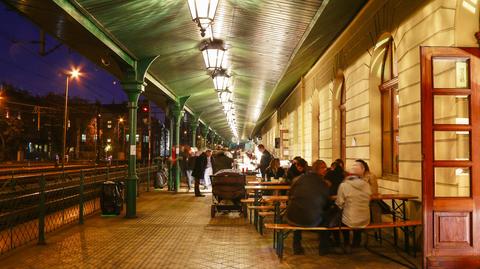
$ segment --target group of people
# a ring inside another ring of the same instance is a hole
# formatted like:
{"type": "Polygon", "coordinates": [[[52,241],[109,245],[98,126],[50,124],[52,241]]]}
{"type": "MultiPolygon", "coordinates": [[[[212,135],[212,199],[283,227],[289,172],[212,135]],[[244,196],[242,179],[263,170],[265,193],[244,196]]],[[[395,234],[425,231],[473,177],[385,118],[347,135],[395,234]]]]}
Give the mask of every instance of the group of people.
{"type": "Polygon", "coordinates": [[[194,192],[196,197],[204,197],[200,190],[200,182],[203,181],[204,188],[208,189],[211,185],[210,175],[211,176],[218,171],[225,169],[232,169],[233,159],[227,155],[226,151],[219,149],[214,153],[209,149],[207,149],[202,152],[197,151],[193,148],[188,148],[183,151],[181,165],[187,180],[188,192],[192,187],[192,183],[194,186],[194,192]]]}
{"type": "MultiPolygon", "coordinates": [[[[368,225],[371,219],[370,200],[371,194],[378,194],[378,187],[375,176],[370,173],[368,164],[360,159],[355,161],[347,172],[345,171],[343,161],[339,158],[328,169],[325,161],[319,160],[314,162],[310,171],[305,168],[306,161],[299,157],[291,170],[292,175],[300,174],[292,179],[286,215],[286,219],[291,225],[304,226],[327,226],[332,223],[332,219],[341,214],[339,225],[343,225],[353,228],[362,228],[368,225]]],[[[344,248],[340,249],[340,233],[323,231],[318,234],[320,239],[319,248],[319,254],[323,255],[332,252],[339,252],[344,251],[350,253],[352,247],[359,247],[361,242],[361,231],[353,231],[353,239],[350,243],[350,231],[343,231],[343,239],[344,248]]],[[[294,232],[293,248],[295,254],[302,254],[304,251],[301,245],[301,231],[294,232]]]]}
{"type": "MultiPolygon", "coordinates": [[[[297,155],[291,162],[291,166],[285,171],[280,165],[279,159],[273,158],[263,145],[259,145],[258,149],[262,152],[262,157],[258,167],[262,173],[268,177],[277,178],[283,177],[291,186],[285,218],[289,224],[297,226],[311,227],[332,225],[332,218],[339,217],[338,224],[354,228],[362,228],[368,225],[372,218],[376,223],[381,217],[380,207],[371,201],[371,195],[378,195],[378,186],[376,178],[370,171],[368,164],[363,160],[359,159],[354,162],[348,170],[345,169],[344,162],[340,159],[335,160],[329,168],[323,160],[316,160],[310,168],[306,160],[297,155]]],[[[343,248],[341,248],[340,232],[322,231],[319,234],[319,254],[324,255],[330,252],[342,252],[350,253],[352,248],[359,247],[361,242],[361,231],[353,231],[353,240],[350,241],[350,231],[343,231],[343,248]]],[[[293,241],[294,254],[303,254],[304,250],[301,244],[301,231],[295,231],[293,241]]]]}

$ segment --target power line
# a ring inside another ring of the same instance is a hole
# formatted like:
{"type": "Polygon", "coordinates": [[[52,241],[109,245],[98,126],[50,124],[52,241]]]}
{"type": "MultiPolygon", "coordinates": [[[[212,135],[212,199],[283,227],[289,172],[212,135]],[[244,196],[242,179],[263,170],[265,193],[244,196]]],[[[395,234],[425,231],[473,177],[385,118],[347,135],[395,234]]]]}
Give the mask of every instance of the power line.
{"type": "MultiPolygon", "coordinates": [[[[112,89],[101,86],[100,85],[96,83],[92,83],[89,81],[85,81],[85,84],[89,84],[87,85],[89,86],[86,85],[85,88],[98,97],[102,99],[106,97],[100,93],[92,88],[90,85],[95,84],[94,86],[95,86],[111,93],[111,94],[115,94],[116,93],[112,91],[112,89]]],[[[25,51],[39,59],[41,63],[45,64],[46,66],[51,67],[51,64],[45,60],[45,58],[39,56],[38,54],[27,47],[22,43],[18,43],[20,47],[24,49],[25,51]]],[[[16,43],[12,37],[8,36],[8,34],[4,32],[0,31],[0,36],[7,40],[8,41],[14,43],[16,43]]],[[[23,69],[25,71],[30,72],[30,71],[23,69]]]]}

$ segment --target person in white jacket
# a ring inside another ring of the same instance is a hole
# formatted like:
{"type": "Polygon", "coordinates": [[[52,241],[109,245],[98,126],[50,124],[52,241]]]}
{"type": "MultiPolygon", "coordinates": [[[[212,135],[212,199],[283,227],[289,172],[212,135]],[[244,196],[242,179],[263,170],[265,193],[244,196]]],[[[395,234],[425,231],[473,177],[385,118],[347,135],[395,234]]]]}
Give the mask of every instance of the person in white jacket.
{"type": "MultiPolygon", "coordinates": [[[[355,161],[350,170],[350,174],[339,186],[336,203],[339,208],[343,209],[342,220],[343,225],[353,228],[362,228],[366,226],[370,223],[370,208],[369,206],[371,193],[371,189],[369,183],[362,179],[365,169],[361,161],[355,161]]],[[[348,230],[343,232],[346,253],[351,252],[350,241],[350,234],[348,230]]],[[[360,246],[361,239],[361,235],[360,231],[354,231],[353,240],[353,246],[356,247],[360,246]]]]}

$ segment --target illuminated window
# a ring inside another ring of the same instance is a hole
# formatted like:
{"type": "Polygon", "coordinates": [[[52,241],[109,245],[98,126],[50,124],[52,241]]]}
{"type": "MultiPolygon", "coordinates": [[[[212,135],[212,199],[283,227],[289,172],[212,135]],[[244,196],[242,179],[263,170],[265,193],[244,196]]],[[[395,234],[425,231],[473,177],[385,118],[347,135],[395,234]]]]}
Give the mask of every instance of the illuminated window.
{"type": "Polygon", "coordinates": [[[398,83],[398,77],[396,55],[394,43],[391,37],[385,44],[385,52],[383,60],[381,81],[383,82],[379,87],[381,94],[382,126],[382,166],[383,174],[398,174],[399,168],[398,162],[399,154],[399,106],[398,83]]]}
{"type": "Polygon", "coordinates": [[[86,134],[82,134],[81,137],[81,142],[84,142],[82,143],[86,142],[86,134]]]}

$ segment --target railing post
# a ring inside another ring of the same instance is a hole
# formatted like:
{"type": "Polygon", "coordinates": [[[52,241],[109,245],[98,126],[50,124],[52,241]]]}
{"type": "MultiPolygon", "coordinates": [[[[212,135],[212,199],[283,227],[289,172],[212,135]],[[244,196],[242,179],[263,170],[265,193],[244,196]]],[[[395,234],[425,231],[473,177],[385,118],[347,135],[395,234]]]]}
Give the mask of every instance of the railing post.
{"type": "Polygon", "coordinates": [[[109,166],[107,166],[106,171],[106,178],[108,182],[109,180],[109,166]]]}
{"type": "Polygon", "coordinates": [[[80,175],[80,180],[79,199],[79,224],[83,224],[84,222],[84,174],[83,170],[81,170],[80,175]]]}
{"type": "Polygon", "coordinates": [[[147,167],[147,189],[146,189],[148,193],[150,190],[150,163],[147,167]]]}
{"type": "Polygon", "coordinates": [[[46,183],[45,182],[45,178],[43,173],[40,180],[39,201],[39,208],[38,229],[38,245],[44,245],[46,244],[45,237],[45,222],[46,206],[45,187],[46,183]]]}

